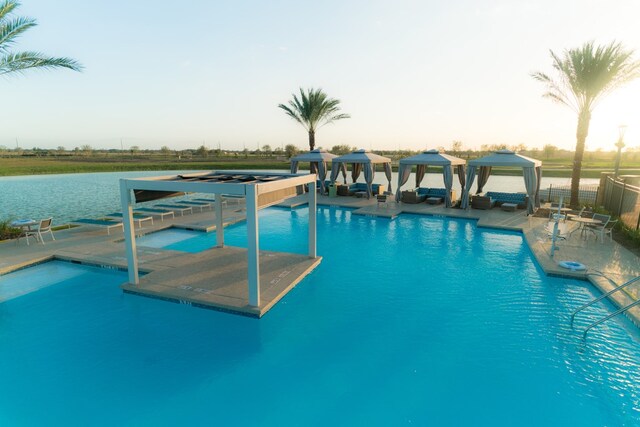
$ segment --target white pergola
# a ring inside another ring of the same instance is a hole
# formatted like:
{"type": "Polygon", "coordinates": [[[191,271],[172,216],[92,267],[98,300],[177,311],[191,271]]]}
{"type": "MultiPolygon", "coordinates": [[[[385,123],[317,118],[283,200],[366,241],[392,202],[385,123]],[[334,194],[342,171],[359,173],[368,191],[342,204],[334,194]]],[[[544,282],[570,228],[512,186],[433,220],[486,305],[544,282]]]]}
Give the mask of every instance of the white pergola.
{"type": "Polygon", "coordinates": [[[307,194],[309,211],[308,237],[308,256],[316,259],[316,174],[304,174],[248,173],[244,171],[225,171],[223,172],[206,172],[193,174],[138,178],[120,180],[120,190],[123,219],[129,283],[133,285],[139,285],[139,272],[134,229],[132,204],[134,200],[133,191],[136,199],[145,201],[168,197],[174,194],[187,192],[211,194],[215,195],[215,212],[217,247],[224,247],[223,207],[222,200],[225,195],[246,197],[246,206],[248,265],[248,298],[250,306],[258,307],[260,303],[259,231],[258,210],[275,204],[285,199],[296,195],[295,188],[300,185],[309,185],[309,190],[307,194]]]}

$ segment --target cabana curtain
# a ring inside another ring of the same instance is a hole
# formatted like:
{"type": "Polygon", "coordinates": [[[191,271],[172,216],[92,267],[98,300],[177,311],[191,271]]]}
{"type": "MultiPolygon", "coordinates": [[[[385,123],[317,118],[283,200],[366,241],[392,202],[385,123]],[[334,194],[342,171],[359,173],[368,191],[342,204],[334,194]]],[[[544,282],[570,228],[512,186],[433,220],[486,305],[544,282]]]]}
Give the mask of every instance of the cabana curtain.
{"type": "Polygon", "coordinates": [[[479,170],[478,171],[478,183],[476,195],[482,193],[484,186],[487,182],[491,172],[491,166],[480,166],[479,170]]]}
{"type": "Polygon", "coordinates": [[[424,164],[420,164],[416,166],[416,170],[415,177],[416,187],[419,187],[422,180],[423,180],[426,170],[426,165],[424,164]]]}
{"type": "Polygon", "coordinates": [[[463,190],[465,187],[466,180],[465,173],[466,173],[465,169],[465,165],[461,165],[463,164],[457,166],[457,173],[460,185],[463,190]]]}
{"type": "Polygon", "coordinates": [[[466,182],[461,200],[461,205],[459,206],[463,209],[469,208],[469,196],[471,188],[475,179],[476,167],[477,166],[469,165],[467,169],[466,178],[466,182]]]}
{"type": "Polygon", "coordinates": [[[398,174],[399,181],[398,184],[398,190],[396,194],[396,202],[400,202],[401,198],[401,193],[400,189],[408,180],[411,173],[412,166],[407,164],[400,164],[398,174]]]}
{"type": "Polygon", "coordinates": [[[443,172],[444,182],[446,191],[445,200],[445,207],[449,208],[452,206],[451,193],[453,182],[453,166],[443,166],[443,172]]]}
{"type": "Polygon", "coordinates": [[[387,177],[388,185],[389,187],[387,192],[391,194],[393,193],[392,188],[392,170],[391,163],[384,163],[383,165],[385,173],[386,179],[387,177]]]}
{"type": "Polygon", "coordinates": [[[537,176],[536,172],[533,167],[527,167],[523,169],[523,174],[525,183],[525,187],[527,192],[528,198],[528,203],[527,210],[530,215],[535,211],[535,203],[538,185],[537,182],[537,176]]]}

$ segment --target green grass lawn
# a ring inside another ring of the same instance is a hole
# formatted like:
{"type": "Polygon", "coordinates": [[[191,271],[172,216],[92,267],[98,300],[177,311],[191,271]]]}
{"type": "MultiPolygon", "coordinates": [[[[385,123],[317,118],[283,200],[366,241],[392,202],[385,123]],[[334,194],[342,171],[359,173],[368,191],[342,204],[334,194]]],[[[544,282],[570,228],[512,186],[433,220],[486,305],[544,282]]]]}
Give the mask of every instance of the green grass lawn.
{"type": "MultiPolygon", "coordinates": [[[[66,156],[58,158],[54,157],[23,157],[14,156],[0,158],[0,176],[76,173],[159,170],[221,170],[274,169],[289,170],[290,162],[274,158],[243,157],[234,157],[199,159],[180,159],[176,157],[148,156],[140,156],[129,158],[121,156],[114,157],[98,156],[66,156]]],[[[543,176],[552,177],[571,177],[572,159],[557,159],[543,160],[543,176]]],[[[604,160],[584,161],[581,176],[585,178],[599,178],[601,173],[613,171],[613,162],[604,160]]],[[[640,174],[640,160],[630,161],[622,161],[621,168],[621,174],[640,174]]],[[[501,175],[522,175],[522,169],[510,169],[492,168],[492,174],[501,175]]],[[[440,168],[430,168],[428,172],[437,172],[440,168]]],[[[304,169],[309,165],[302,163],[299,168],[304,169]]]]}

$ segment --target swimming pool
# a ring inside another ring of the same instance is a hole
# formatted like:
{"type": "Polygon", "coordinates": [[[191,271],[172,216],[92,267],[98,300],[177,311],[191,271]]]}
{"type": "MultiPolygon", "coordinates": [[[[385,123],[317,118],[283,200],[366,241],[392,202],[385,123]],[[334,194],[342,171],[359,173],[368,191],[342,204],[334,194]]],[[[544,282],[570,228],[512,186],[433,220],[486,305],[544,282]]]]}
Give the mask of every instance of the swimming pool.
{"type": "MultiPolygon", "coordinates": [[[[474,221],[406,215],[391,220],[353,215],[349,210],[323,206],[318,209],[318,253],[324,257],[322,264],[260,320],[124,294],[117,286],[127,279],[124,272],[73,265],[84,273],[0,304],[0,379],[0,425],[183,425],[187,424],[228,425],[399,425],[637,425],[640,421],[640,338],[623,317],[594,330],[585,343],[581,339],[582,326],[605,310],[600,306],[579,319],[575,332],[569,326],[570,311],[597,294],[586,282],[544,276],[519,233],[477,228],[474,221]]],[[[298,210],[270,209],[261,212],[261,249],[306,253],[306,208],[298,210]]],[[[191,251],[213,243],[215,233],[173,243],[191,251]]],[[[225,233],[225,242],[242,245],[243,224],[236,224],[225,233]]],[[[59,263],[53,262],[36,266],[42,270],[59,263]]]]}

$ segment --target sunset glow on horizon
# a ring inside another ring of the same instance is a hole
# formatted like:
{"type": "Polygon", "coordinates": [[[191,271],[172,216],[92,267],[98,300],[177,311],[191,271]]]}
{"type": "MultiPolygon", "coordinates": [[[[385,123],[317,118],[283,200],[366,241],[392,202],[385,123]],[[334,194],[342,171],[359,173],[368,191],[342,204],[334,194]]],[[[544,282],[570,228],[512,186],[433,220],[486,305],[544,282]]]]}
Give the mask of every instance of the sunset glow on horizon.
{"type": "MultiPolygon", "coordinates": [[[[187,149],[202,146],[232,150],[293,144],[303,149],[308,145],[305,130],[276,107],[300,88],[322,88],[330,97],[340,99],[342,111],[352,117],[321,128],[317,134],[317,145],[326,148],[341,144],[375,150],[447,148],[457,139],[466,149],[495,144],[520,145],[541,149],[547,143],[570,151],[575,147],[576,113],[541,96],[546,89],[529,75],[537,70],[553,74],[549,50],[559,53],[592,40],[601,45],[617,39],[640,60],[639,1],[524,1],[492,0],[479,4],[471,0],[441,2],[329,1],[317,4],[286,1],[191,2],[178,5],[147,1],[106,3],[66,1],[24,0],[16,15],[34,17],[39,25],[20,38],[15,51],[32,50],[78,59],[86,68],[81,74],[68,71],[36,72],[0,80],[4,99],[0,132],[0,147],[72,148],[86,144],[98,149],[125,147],[187,149]]],[[[627,148],[640,147],[640,79],[609,94],[594,108],[586,150],[614,150],[620,124],[628,125],[625,140],[627,148]]]]}

